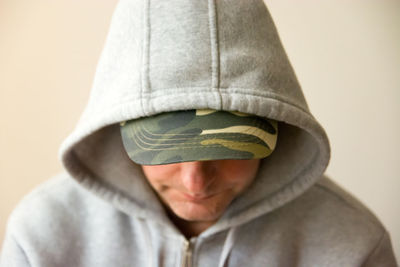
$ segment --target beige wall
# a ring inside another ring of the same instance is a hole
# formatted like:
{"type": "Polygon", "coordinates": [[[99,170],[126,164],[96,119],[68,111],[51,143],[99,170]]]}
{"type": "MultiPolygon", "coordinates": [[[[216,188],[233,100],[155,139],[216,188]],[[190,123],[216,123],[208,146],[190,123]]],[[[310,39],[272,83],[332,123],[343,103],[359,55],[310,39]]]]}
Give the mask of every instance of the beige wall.
{"type": "MultiPolygon", "coordinates": [[[[332,158],[327,173],[336,181],[363,201],[381,220],[390,231],[397,256],[400,260],[400,210],[394,203],[400,203],[399,157],[396,153],[400,150],[400,126],[399,122],[400,108],[400,0],[330,0],[326,1],[308,0],[266,0],[302,86],[311,110],[327,131],[332,144],[332,158]]],[[[19,200],[36,185],[49,178],[62,169],[57,157],[57,151],[61,142],[73,128],[87,100],[97,62],[116,0],[102,1],[95,0],[77,1],[57,0],[0,0],[0,192],[0,242],[3,238],[7,218],[19,200]]]]}

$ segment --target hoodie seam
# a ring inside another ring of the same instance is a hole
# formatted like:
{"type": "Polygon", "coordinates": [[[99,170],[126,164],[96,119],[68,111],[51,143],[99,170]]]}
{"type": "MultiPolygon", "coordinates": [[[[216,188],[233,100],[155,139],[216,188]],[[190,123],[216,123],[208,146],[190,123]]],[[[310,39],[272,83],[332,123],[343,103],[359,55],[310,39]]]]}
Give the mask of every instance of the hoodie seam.
{"type": "Polygon", "coordinates": [[[24,196],[17,205],[15,210],[14,210],[12,214],[16,214],[16,218],[20,218],[20,215],[17,214],[19,209],[25,210],[26,209],[25,205],[27,205],[24,203],[31,203],[37,200],[38,199],[43,199],[52,196],[47,192],[51,192],[53,188],[57,188],[60,187],[60,183],[64,184],[64,183],[70,179],[70,177],[63,177],[62,181],[56,180],[54,175],[53,177],[44,181],[43,183],[39,184],[33,188],[32,189],[29,193],[24,196]]]}
{"type": "Polygon", "coordinates": [[[16,238],[13,234],[10,234],[10,236],[13,241],[21,252],[25,261],[26,262],[28,266],[33,266],[30,263],[29,259],[26,253],[26,252],[19,243],[16,238]]]}
{"type": "Polygon", "coordinates": [[[385,238],[388,234],[386,230],[383,230],[383,232],[378,242],[377,243],[367,256],[365,260],[364,261],[361,266],[365,266],[375,253],[382,245],[385,238]]]}
{"type": "MultiPolygon", "coordinates": [[[[257,93],[251,92],[253,93],[233,92],[220,92],[220,95],[245,95],[246,97],[251,96],[267,98],[273,100],[274,100],[285,103],[297,108],[306,113],[309,114],[309,111],[305,108],[298,105],[285,98],[282,98],[282,96],[273,93],[267,92],[269,93],[257,93]]],[[[176,98],[178,94],[179,95],[187,95],[188,92],[182,92],[176,93],[173,95],[168,94],[167,96],[166,94],[160,95],[154,95],[152,94],[157,93],[157,91],[155,92],[151,92],[145,93],[147,95],[151,95],[152,100],[159,98],[165,97],[166,98],[176,98]]],[[[129,99],[125,99],[126,101],[117,103],[119,104],[119,105],[128,103],[132,101],[138,101],[138,99],[134,97],[133,97],[129,99]]],[[[195,93],[213,93],[213,91],[209,90],[204,90],[200,91],[196,91],[195,93]]],[[[223,89],[230,89],[249,90],[249,88],[220,88],[223,89]]],[[[161,89],[164,90],[174,90],[178,88],[169,88],[167,89],[161,89]]],[[[208,88],[206,87],[196,87],[199,88],[208,88]]],[[[187,87],[187,90],[188,89],[194,87],[187,87]]],[[[182,88],[182,89],[186,89],[186,88],[182,88]]]]}
{"type": "MultiPolygon", "coordinates": [[[[255,94],[257,93],[246,94],[239,92],[235,93],[229,92],[231,93],[223,93],[221,94],[236,95],[245,95],[246,97],[250,96],[259,97],[276,101],[286,104],[298,109],[303,112],[308,116],[312,116],[307,109],[304,108],[299,105],[295,104],[289,100],[285,99],[278,95],[273,94],[269,96],[265,94],[255,94]]],[[[110,112],[110,110],[119,110],[121,109],[121,105],[126,105],[133,102],[142,102],[140,98],[140,100],[136,98],[133,97],[129,99],[125,98],[126,101],[122,102],[119,102],[117,106],[112,104],[111,109],[103,109],[103,112],[99,113],[98,116],[102,117],[102,114],[105,114],[110,112]]],[[[181,93],[177,93],[173,95],[160,95],[152,96],[152,100],[154,100],[160,98],[177,98],[177,96],[182,95],[187,95],[187,92],[183,92],[181,93]]],[[[214,93],[211,91],[196,91],[199,93],[214,93]]],[[[127,120],[132,118],[124,118],[121,120],[127,120]]],[[[143,116],[150,116],[153,114],[147,114],[143,116]]],[[[110,124],[115,124],[120,122],[114,122],[110,124]]],[[[140,117],[142,116],[137,116],[140,117]]]]}
{"type": "Polygon", "coordinates": [[[142,50],[143,48],[142,58],[141,85],[141,91],[140,89],[141,94],[140,101],[143,115],[147,115],[147,113],[144,106],[144,100],[143,95],[147,94],[146,90],[151,92],[149,85],[149,62],[150,52],[149,54],[150,46],[150,17],[149,13],[150,5],[150,0],[146,0],[148,1],[145,1],[143,9],[144,9],[142,23],[143,21],[143,41],[142,50]]]}
{"type": "Polygon", "coordinates": [[[220,65],[219,58],[218,33],[217,19],[216,4],[214,0],[209,0],[208,3],[209,26],[210,34],[210,39],[211,61],[211,78],[212,88],[216,89],[218,93],[219,97],[219,109],[222,109],[222,98],[219,86],[220,80],[219,82],[220,65]]]}

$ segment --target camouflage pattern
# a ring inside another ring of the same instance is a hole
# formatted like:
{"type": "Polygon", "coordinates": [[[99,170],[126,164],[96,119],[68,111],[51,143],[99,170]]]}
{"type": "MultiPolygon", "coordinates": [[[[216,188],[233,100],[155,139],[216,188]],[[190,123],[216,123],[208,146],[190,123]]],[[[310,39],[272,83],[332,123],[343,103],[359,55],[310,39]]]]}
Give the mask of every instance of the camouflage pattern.
{"type": "Polygon", "coordinates": [[[164,113],[158,114],[154,116],[121,122],[120,127],[123,144],[129,156],[134,162],[144,165],[155,165],[181,162],[223,159],[252,159],[268,157],[274,149],[277,141],[278,127],[277,121],[265,119],[253,115],[236,112],[209,110],[189,110],[164,113]]]}

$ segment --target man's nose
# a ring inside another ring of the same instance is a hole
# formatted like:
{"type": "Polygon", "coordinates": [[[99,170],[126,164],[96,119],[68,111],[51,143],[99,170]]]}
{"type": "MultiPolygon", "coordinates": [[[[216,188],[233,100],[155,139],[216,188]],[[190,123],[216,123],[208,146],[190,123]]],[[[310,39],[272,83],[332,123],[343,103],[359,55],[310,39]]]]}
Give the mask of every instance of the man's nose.
{"type": "Polygon", "coordinates": [[[186,162],[182,163],[181,170],[181,180],[183,185],[187,191],[187,193],[191,194],[195,196],[200,196],[207,193],[206,191],[210,184],[212,184],[216,177],[215,168],[211,161],[195,161],[191,162],[186,162]]]}

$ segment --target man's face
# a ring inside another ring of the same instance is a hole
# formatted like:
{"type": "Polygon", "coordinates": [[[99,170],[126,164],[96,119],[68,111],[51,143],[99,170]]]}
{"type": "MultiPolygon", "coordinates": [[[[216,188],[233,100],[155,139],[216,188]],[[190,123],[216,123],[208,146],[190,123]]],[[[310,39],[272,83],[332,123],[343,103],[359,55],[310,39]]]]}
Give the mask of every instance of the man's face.
{"type": "Polygon", "coordinates": [[[162,165],[141,165],[144,173],[151,185],[167,208],[180,218],[188,221],[197,222],[213,222],[217,220],[226,209],[233,199],[245,190],[253,181],[257,172],[260,160],[258,159],[250,160],[223,160],[201,161],[187,162],[162,165]]]}

